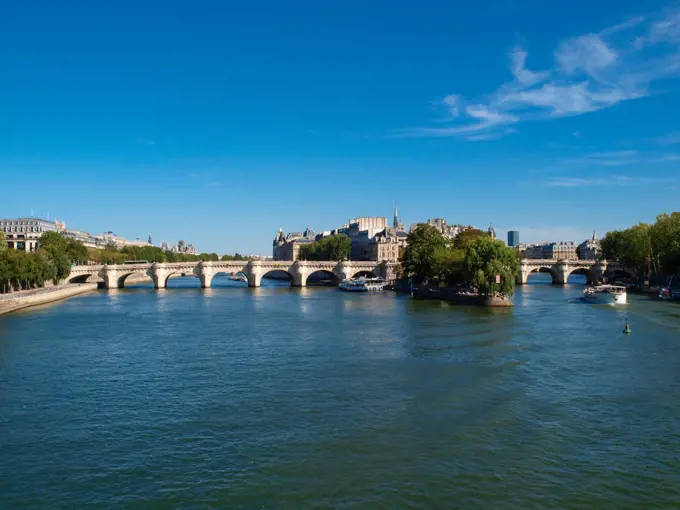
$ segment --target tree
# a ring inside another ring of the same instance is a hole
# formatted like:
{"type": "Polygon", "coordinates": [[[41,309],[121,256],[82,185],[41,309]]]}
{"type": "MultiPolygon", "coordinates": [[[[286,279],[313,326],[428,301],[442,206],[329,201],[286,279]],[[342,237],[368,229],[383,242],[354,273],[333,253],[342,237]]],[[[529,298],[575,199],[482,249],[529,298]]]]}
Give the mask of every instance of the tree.
{"type": "Polygon", "coordinates": [[[0,229],[0,253],[4,252],[8,247],[6,234],[2,231],[0,229]]]}
{"type": "MultiPolygon", "coordinates": [[[[416,283],[421,283],[436,280],[440,273],[441,267],[433,267],[435,252],[447,248],[447,241],[439,230],[432,226],[427,224],[420,224],[410,231],[407,238],[407,245],[401,259],[401,271],[405,277],[413,278],[416,283]]],[[[444,258],[440,254],[440,259],[444,258]]]]}
{"type": "Polygon", "coordinates": [[[518,271],[518,264],[516,253],[510,248],[506,247],[502,241],[494,240],[488,237],[478,237],[467,245],[463,264],[466,280],[474,285],[480,293],[486,296],[492,295],[498,292],[508,295],[513,295],[515,279],[518,271]],[[497,274],[500,278],[500,282],[496,283],[497,274]]]}
{"type": "Polygon", "coordinates": [[[469,243],[476,239],[480,237],[488,237],[488,233],[475,228],[469,228],[461,231],[457,234],[454,240],[454,246],[459,249],[465,249],[469,243]]]}
{"type": "Polygon", "coordinates": [[[317,241],[307,244],[301,246],[297,256],[301,260],[317,260],[340,261],[348,259],[351,249],[351,239],[347,236],[343,234],[337,234],[324,237],[317,241]]]}
{"type": "Polygon", "coordinates": [[[657,273],[666,275],[675,274],[680,271],[680,212],[675,212],[669,215],[664,213],[657,216],[655,224],[650,229],[649,236],[650,234],[653,255],[657,264],[657,273]]]}

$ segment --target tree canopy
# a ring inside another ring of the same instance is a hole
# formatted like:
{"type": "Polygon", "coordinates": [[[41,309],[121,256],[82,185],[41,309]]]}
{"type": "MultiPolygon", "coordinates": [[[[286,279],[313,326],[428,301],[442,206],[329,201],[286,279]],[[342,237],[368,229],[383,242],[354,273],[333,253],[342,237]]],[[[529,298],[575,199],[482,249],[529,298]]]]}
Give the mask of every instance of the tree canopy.
{"type": "Polygon", "coordinates": [[[680,273],[680,213],[675,212],[671,214],[662,214],[658,215],[654,224],[650,225],[642,223],[623,230],[608,232],[601,241],[602,253],[605,259],[620,262],[637,270],[640,274],[644,274],[649,264],[652,270],[656,276],[680,273]]]}
{"type": "Polygon", "coordinates": [[[476,230],[464,231],[454,239],[447,239],[432,225],[420,224],[408,234],[408,243],[401,260],[401,273],[418,284],[450,285],[465,283],[475,287],[481,294],[488,295],[500,292],[511,295],[513,291],[518,265],[516,250],[506,247],[503,242],[492,240],[486,233],[476,230]],[[496,275],[500,275],[500,283],[496,283],[496,275]]]}
{"type": "Polygon", "coordinates": [[[307,244],[301,246],[298,255],[299,260],[316,260],[337,261],[348,260],[351,248],[351,241],[349,237],[343,234],[337,234],[324,237],[317,241],[307,244]]]}

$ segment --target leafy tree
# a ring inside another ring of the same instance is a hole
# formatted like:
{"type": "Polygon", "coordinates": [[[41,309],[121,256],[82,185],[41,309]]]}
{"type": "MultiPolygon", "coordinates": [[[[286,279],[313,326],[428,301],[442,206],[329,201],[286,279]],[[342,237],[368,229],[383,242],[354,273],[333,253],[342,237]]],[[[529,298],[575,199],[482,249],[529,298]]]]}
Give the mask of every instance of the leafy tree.
{"type": "Polygon", "coordinates": [[[483,237],[488,237],[488,233],[475,228],[472,228],[463,230],[457,234],[454,240],[454,246],[459,249],[465,249],[469,243],[478,238],[483,237]]]}
{"type": "MultiPolygon", "coordinates": [[[[441,275],[441,267],[437,267],[433,266],[435,254],[438,250],[442,250],[447,248],[447,241],[439,230],[430,225],[424,224],[420,224],[410,231],[407,238],[407,245],[401,259],[401,270],[404,276],[411,278],[417,283],[427,282],[431,280],[437,280],[441,275]]],[[[440,263],[445,265],[444,257],[440,254],[440,263]]]]}
{"type": "Polygon", "coordinates": [[[655,224],[650,229],[650,233],[653,255],[657,264],[657,274],[666,274],[664,275],[677,274],[680,270],[680,212],[675,212],[669,215],[664,213],[657,216],[655,224]]]}
{"type": "Polygon", "coordinates": [[[481,294],[488,296],[498,292],[509,295],[514,294],[514,284],[518,269],[518,263],[515,251],[507,247],[502,241],[494,240],[488,237],[478,237],[467,245],[463,264],[466,280],[474,285],[481,294]],[[500,275],[500,283],[496,283],[496,275],[500,275]]]}
{"type": "Polygon", "coordinates": [[[344,234],[337,234],[324,237],[317,241],[301,246],[298,254],[299,260],[316,260],[337,261],[348,260],[351,249],[351,239],[344,234]]]}
{"type": "Polygon", "coordinates": [[[7,238],[6,234],[2,231],[0,229],[0,253],[4,252],[7,248],[8,247],[7,242],[7,238]]]}

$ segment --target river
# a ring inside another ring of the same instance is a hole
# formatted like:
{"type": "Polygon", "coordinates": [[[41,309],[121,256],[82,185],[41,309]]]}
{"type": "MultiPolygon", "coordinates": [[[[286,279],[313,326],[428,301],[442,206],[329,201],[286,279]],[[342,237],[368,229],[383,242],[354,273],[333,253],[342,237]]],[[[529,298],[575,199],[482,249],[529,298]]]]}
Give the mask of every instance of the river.
{"type": "Polygon", "coordinates": [[[517,290],[514,309],[463,308],[386,294],[353,296],[330,288],[291,289],[276,281],[254,290],[226,279],[216,279],[212,289],[196,289],[197,280],[180,278],[161,291],[146,288],[100,291],[41,308],[0,317],[0,508],[424,508],[510,508],[636,509],[680,508],[680,306],[631,295],[627,307],[580,304],[581,285],[553,286],[534,280],[517,290]],[[627,316],[633,333],[621,334],[627,316]]]}

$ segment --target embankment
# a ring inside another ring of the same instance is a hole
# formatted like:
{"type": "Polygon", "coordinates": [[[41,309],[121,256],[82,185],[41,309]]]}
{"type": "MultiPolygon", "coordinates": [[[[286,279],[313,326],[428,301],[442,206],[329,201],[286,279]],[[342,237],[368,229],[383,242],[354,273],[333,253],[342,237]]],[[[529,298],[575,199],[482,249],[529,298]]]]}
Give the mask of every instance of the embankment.
{"type": "Polygon", "coordinates": [[[82,284],[68,284],[13,293],[4,295],[0,295],[0,315],[12,312],[17,310],[39,305],[45,304],[64,299],[95,290],[97,289],[97,283],[86,283],[82,284]]]}
{"type": "Polygon", "coordinates": [[[414,293],[414,298],[418,299],[435,300],[444,300],[455,304],[469,306],[507,307],[514,306],[513,302],[507,297],[503,296],[486,297],[481,295],[467,292],[463,292],[457,289],[445,287],[421,287],[414,293]]]}

